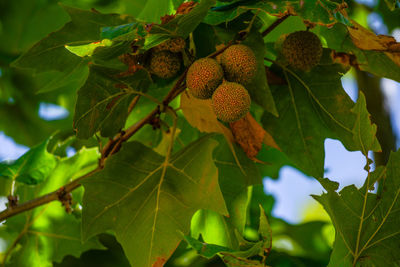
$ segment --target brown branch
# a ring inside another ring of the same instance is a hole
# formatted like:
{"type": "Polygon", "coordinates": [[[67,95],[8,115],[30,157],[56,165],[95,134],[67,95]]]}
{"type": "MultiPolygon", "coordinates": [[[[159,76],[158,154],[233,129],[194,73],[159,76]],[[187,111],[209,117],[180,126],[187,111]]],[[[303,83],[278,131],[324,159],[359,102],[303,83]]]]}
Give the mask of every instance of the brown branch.
{"type": "MultiPolygon", "coordinates": [[[[96,169],[78,178],[63,186],[57,190],[15,206],[9,207],[0,213],[0,222],[18,214],[57,200],[62,201],[62,197],[81,186],[81,181],[89,177],[95,173],[103,169],[106,159],[110,156],[118,152],[122,145],[122,143],[126,141],[144,126],[147,124],[152,122],[161,112],[165,112],[169,103],[173,100],[186,89],[185,81],[187,70],[180,76],[172,88],[162,102],[163,107],[158,106],[146,116],[126,130],[119,133],[113,138],[109,140],[102,150],[98,166],[96,169]]],[[[227,48],[224,47],[210,55],[210,56],[214,57],[222,52],[227,48]]],[[[134,107],[139,99],[135,98],[131,103],[130,108],[134,107]]]]}
{"type": "Polygon", "coordinates": [[[286,14],[280,18],[278,19],[270,25],[267,29],[262,32],[262,36],[265,37],[267,35],[273,30],[280,24],[290,16],[290,14],[286,13],[288,14],[286,14]]]}
{"type": "MultiPolygon", "coordinates": [[[[61,190],[57,188],[57,190],[49,193],[40,197],[15,206],[14,207],[10,207],[0,213],[0,222],[8,218],[23,212],[34,208],[48,203],[59,199],[61,190]]],[[[99,167],[94,170],[85,175],[84,175],[79,178],[72,181],[68,184],[61,188],[63,192],[70,192],[79,187],[82,180],[90,176],[101,169],[99,167]]]]}

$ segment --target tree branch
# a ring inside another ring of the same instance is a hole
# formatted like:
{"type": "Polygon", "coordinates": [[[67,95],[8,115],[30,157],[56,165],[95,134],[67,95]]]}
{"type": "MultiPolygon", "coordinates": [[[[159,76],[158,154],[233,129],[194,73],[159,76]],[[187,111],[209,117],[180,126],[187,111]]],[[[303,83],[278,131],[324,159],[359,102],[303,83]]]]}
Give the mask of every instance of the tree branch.
{"type": "Polygon", "coordinates": [[[290,14],[286,13],[288,14],[286,14],[272,23],[267,29],[262,32],[262,36],[265,37],[267,35],[273,30],[280,24],[290,16],[290,14]]]}
{"type": "MultiPolygon", "coordinates": [[[[110,156],[118,152],[121,147],[123,142],[127,141],[131,137],[145,125],[152,122],[161,112],[165,112],[169,103],[174,100],[177,96],[185,90],[185,81],[187,70],[187,68],[178,79],[172,88],[162,101],[162,106],[159,105],[143,118],[139,121],[124,131],[120,132],[113,138],[109,140],[102,150],[98,166],[96,169],[78,178],[63,186],[57,190],[42,196],[12,207],[9,207],[0,213],[0,222],[25,211],[32,209],[56,200],[62,200],[61,197],[71,192],[81,186],[81,181],[89,177],[95,173],[103,169],[106,159],[110,156]]],[[[224,51],[227,47],[233,43],[233,41],[226,46],[209,55],[209,57],[214,57],[224,51]]],[[[136,104],[139,99],[137,96],[132,102],[129,108],[131,110],[136,104]]]]}

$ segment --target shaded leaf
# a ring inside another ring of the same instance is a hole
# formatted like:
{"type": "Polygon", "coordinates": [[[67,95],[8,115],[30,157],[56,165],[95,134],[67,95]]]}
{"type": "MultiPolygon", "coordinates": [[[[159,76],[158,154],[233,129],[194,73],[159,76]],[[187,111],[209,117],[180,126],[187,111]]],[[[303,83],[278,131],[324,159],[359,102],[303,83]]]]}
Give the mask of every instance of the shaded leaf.
{"type": "Polygon", "coordinates": [[[319,0],[301,1],[253,1],[241,1],[223,6],[214,8],[209,13],[205,21],[210,24],[215,25],[225,22],[231,21],[247,11],[252,10],[255,12],[264,12],[267,14],[279,17],[286,13],[299,16],[304,20],[310,23],[314,23],[326,26],[330,26],[335,23],[339,22],[350,25],[350,23],[345,12],[346,5],[342,5],[329,0],[317,1],[319,0]]]}
{"type": "Polygon", "coordinates": [[[151,78],[149,73],[144,69],[137,70],[133,75],[126,78],[118,78],[119,70],[102,67],[95,65],[91,65],[89,76],[85,84],[78,92],[78,97],[74,117],[74,128],[77,134],[77,137],[86,139],[90,137],[96,132],[100,130],[102,136],[112,136],[122,129],[128,116],[128,107],[133,98],[138,91],[145,91],[151,83],[151,78]]]}
{"type": "Polygon", "coordinates": [[[37,43],[13,63],[13,67],[26,68],[30,68],[34,69],[36,73],[40,73],[48,71],[57,71],[53,79],[48,80],[41,90],[41,92],[54,90],[58,88],[62,85],[68,84],[77,80],[82,80],[86,79],[88,58],[77,56],[69,52],[64,45],[75,45],[86,44],[98,41],[101,41],[100,34],[101,27],[122,24],[130,18],[123,18],[118,15],[106,15],[91,11],[86,11],[74,8],[63,6],[71,18],[71,21],[64,25],[64,27],[48,36],[37,43]]]}
{"type": "Polygon", "coordinates": [[[398,252],[400,248],[400,233],[399,229],[400,221],[400,183],[398,178],[400,175],[400,152],[391,153],[385,172],[380,169],[368,176],[366,180],[366,184],[359,190],[353,185],[345,187],[338,193],[332,190],[319,196],[312,196],[322,204],[331,218],[336,230],[334,246],[329,266],[354,266],[358,263],[364,266],[393,266],[400,262],[400,257],[398,252]],[[367,189],[371,188],[371,182],[375,182],[377,178],[370,179],[375,176],[383,176],[382,184],[383,188],[382,192],[378,194],[370,193],[367,189]]]}
{"type": "Polygon", "coordinates": [[[223,214],[227,213],[223,198],[217,180],[217,169],[213,163],[211,154],[217,143],[207,136],[191,144],[181,151],[169,157],[163,157],[141,144],[136,142],[125,143],[120,151],[106,161],[105,168],[97,174],[83,182],[85,188],[83,216],[83,235],[85,239],[109,229],[113,229],[129,260],[133,266],[151,266],[160,260],[164,261],[168,259],[182,238],[179,232],[187,233],[190,227],[190,220],[195,211],[199,209],[210,209],[223,214]]]}
{"type": "Polygon", "coordinates": [[[243,233],[246,219],[248,200],[248,187],[255,184],[262,184],[262,177],[255,163],[247,157],[245,153],[236,145],[233,146],[234,151],[232,152],[227,141],[221,138],[218,139],[220,144],[214,153],[214,161],[218,169],[219,181],[222,193],[224,197],[229,213],[230,217],[224,219],[228,221],[241,233],[243,233]]]}
{"type": "MultiPolygon", "coordinates": [[[[359,98],[360,103],[355,107],[352,101],[342,88],[340,77],[346,70],[337,64],[332,64],[328,59],[323,59],[320,65],[314,68],[309,72],[296,72],[285,68],[284,73],[289,86],[280,86],[275,89],[274,93],[280,117],[276,118],[266,113],[263,115],[262,122],[264,127],[273,137],[278,145],[300,170],[315,177],[322,177],[324,170],[324,138],[332,138],[340,140],[349,151],[364,150],[359,142],[354,143],[356,134],[361,134],[363,140],[373,138],[376,129],[369,120],[368,112],[362,103],[363,97],[359,98]],[[359,129],[359,125],[363,125],[363,132],[357,133],[355,129],[359,129]]],[[[368,149],[376,151],[381,150],[374,139],[368,149]]]]}
{"type": "Polygon", "coordinates": [[[351,111],[358,115],[353,129],[353,138],[355,146],[359,148],[363,154],[367,156],[369,151],[381,151],[380,145],[376,137],[377,126],[371,123],[369,113],[364,111],[367,111],[366,100],[364,95],[361,91],[357,101],[357,102],[351,111]]]}
{"type": "Polygon", "coordinates": [[[46,141],[39,145],[31,149],[13,163],[0,163],[0,177],[31,185],[41,183],[45,179],[46,179],[56,166],[57,160],[55,156],[47,152],[48,139],[46,141]]]}

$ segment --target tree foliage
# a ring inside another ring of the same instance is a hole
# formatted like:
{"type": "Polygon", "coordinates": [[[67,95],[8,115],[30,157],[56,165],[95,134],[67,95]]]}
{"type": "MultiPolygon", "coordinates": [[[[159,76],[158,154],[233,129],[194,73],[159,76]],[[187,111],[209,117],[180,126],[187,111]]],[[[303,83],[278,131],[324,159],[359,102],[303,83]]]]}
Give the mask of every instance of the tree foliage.
{"type": "MultiPolygon", "coordinates": [[[[99,266],[342,266],[399,266],[400,234],[400,152],[392,152],[387,165],[373,169],[369,153],[387,149],[377,137],[378,122],[371,119],[367,97],[360,91],[355,103],[342,88],[341,78],[350,70],[363,71],[400,82],[400,44],[391,36],[377,35],[355,18],[355,12],[363,7],[352,1],[266,1],[236,0],[228,1],[138,0],[62,2],[21,0],[0,2],[0,86],[0,130],[31,149],[17,160],[0,162],[0,195],[8,201],[0,216],[0,262],[5,266],[83,266],[88,260],[99,266]],[[251,98],[251,111],[238,121],[226,123],[217,119],[210,99],[197,99],[186,90],[186,72],[195,60],[208,57],[219,61],[222,53],[233,44],[243,44],[255,54],[257,68],[254,77],[244,85],[251,98]],[[317,221],[294,225],[272,216],[273,198],[262,191],[262,177],[278,178],[279,168],[289,165],[318,180],[325,189],[324,194],[313,196],[328,213],[335,232],[333,246],[326,240],[325,229],[330,223],[317,221]],[[327,138],[338,139],[348,151],[360,151],[365,157],[368,174],[361,189],[351,184],[338,191],[339,184],[324,177],[324,142],[327,138]],[[283,37],[293,32],[311,30],[323,43],[322,57],[315,67],[305,70],[296,69],[286,61],[281,49],[283,37]],[[182,63],[177,75],[163,80],[148,66],[153,52],[174,37],[185,41],[185,46],[172,52],[182,63]],[[44,120],[37,114],[42,103],[51,103],[64,107],[68,114],[64,119],[44,120]],[[295,246],[291,252],[280,249],[279,241],[286,238],[295,246]],[[121,248],[126,257],[112,258],[121,248]],[[77,153],[72,156],[66,153],[72,149],[77,153]],[[101,257],[94,253],[103,249],[101,257]]],[[[392,31],[400,9],[398,1],[381,1],[375,8],[392,31]]]]}

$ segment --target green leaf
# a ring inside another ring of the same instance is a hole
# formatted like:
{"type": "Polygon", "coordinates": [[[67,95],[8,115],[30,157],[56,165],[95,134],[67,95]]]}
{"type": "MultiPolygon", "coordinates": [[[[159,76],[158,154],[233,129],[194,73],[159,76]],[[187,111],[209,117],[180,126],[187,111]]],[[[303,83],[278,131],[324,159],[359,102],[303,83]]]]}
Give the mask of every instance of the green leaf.
{"type": "Polygon", "coordinates": [[[260,236],[260,241],[254,242],[247,242],[237,231],[236,234],[237,238],[240,242],[240,248],[233,249],[228,247],[202,242],[191,237],[185,236],[185,241],[196,250],[198,254],[207,258],[210,258],[217,254],[222,258],[224,263],[228,266],[266,266],[262,262],[248,259],[255,256],[261,256],[264,260],[264,252],[270,250],[272,245],[272,238],[271,231],[265,212],[260,205],[260,226],[258,232],[260,236]]]}
{"type": "Polygon", "coordinates": [[[400,243],[399,241],[400,235],[399,227],[400,223],[400,182],[398,178],[400,177],[400,152],[395,152],[390,155],[389,161],[384,171],[377,169],[377,173],[373,173],[368,176],[366,180],[366,184],[359,190],[353,185],[344,188],[338,193],[332,190],[319,196],[312,196],[322,204],[330,216],[335,227],[335,241],[329,266],[358,266],[358,264],[365,266],[394,266],[399,263],[400,259],[399,251],[400,243]],[[380,194],[370,193],[367,189],[371,189],[372,183],[379,179],[383,189],[380,194]],[[377,175],[381,177],[371,178],[377,175]]]}
{"type": "Polygon", "coordinates": [[[266,130],[271,134],[278,145],[282,150],[293,162],[297,168],[314,177],[322,177],[324,170],[324,141],[327,137],[340,140],[346,148],[351,151],[367,149],[379,152],[380,148],[374,137],[377,128],[369,120],[369,115],[366,109],[363,96],[360,97],[356,106],[342,88],[340,76],[347,71],[341,65],[332,63],[325,53],[320,65],[307,72],[294,71],[284,67],[284,73],[288,86],[278,86],[273,93],[280,117],[276,118],[267,113],[263,115],[262,122],[266,130]],[[370,141],[369,147],[363,147],[359,142],[355,142],[356,138],[370,141]]]}
{"type": "Polygon", "coordinates": [[[218,253],[228,251],[233,251],[232,249],[225,247],[217,245],[204,243],[197,240],[190,236],[185,236],[184,238],[187,243],[194,249],[198,252],[197,253],[209,259],[213,257],[218,253]]]}
{"type": "Polygon", "coordinates": [[[55,156],[47,152],[48,139],[46,141],[39,145],[31,149],[18,159],[14,162],[10,164],[6,163],[0,163],[0,177],[27,184],[34,185],[42,182],[53,170],[56,166],[57,160],[55,156]]]}
{"type": "Polygon", "coordinates": [[[147,89],[151,82],[150,74],[144,69],[139,70],[129,77],[123,78],[117,78],[120,71],[95,65],[91,65],[88,78],[85,84],[78,92],[78,97],[74,117],[74,127],[78,138],[87,139],[101,129],[101,135],[107,137],[112,136],[122,129],[128,116],[128,107],[135,94],[139,92],[147,89]],[[122,85],[129,88],[121,88],[122,85]]]}
{"type": "Polygon", "coordinates": [[[217,170],[212,160],[212,152],[217,143],[208,136],[205,136],[170,157],[163,157],[141,144],[136,142],[125,143],[120,151],[108,159],[103,170],[83,182],[85,188],[83,216],[83,235],[84,239],[105,231],[111,229],[115,231],[117,239],[122,246],[129,260],[133,266],[140,266],[147,267],[161,265],[166,261],[175,249],[182,238],[181,232],[185,233],[189,231],[191,217],[197,209],[210,209],[223,214],[227,213],[224,201],[218,185],[217,170]]]}
{"type": "Polygon", "coordinates": [[[251,48],[255,55],[257,59],[257,72],[255,76],[251,82],[244,87],[248,90],[252,100],[261,106],[265,110],[271,113],[276,116],[278,116],[278,112],[275,105],[274,99],[272,95],[267,81],[264,62],[264,58],[266,51],[264,43],[263,38],[259,32],[252,31],[243,43],[251,48]]]}
{"type": "Polygon", "coordinates": [[[153,25],[152,29],[150,33],[146,38],[146,44],[145,49],[148,49],[168,39],[168,36],[179,36],[185,39],[189,36],[203,20],[209,10],[209,8],[215,4],[216,0],[203,0],[192,9],[189,13],[182,15],[178,15],[173,19],[167,23],[162,25],[153,25]]]}
{"type": "MultiPolygon", "coordinates": [[[[5,225],[0,226],[0,236],[6,236],[8,258],[5,258],[6,266],[16,266],[25,267],[34,266],[43,267],[52,266],[52,262],[61,262],[65,255],[71,255],[78,257],[85,251],[92,249],[101,249],[104,247],[94,238],[82,244],[81,237],[81,219],[73,214],[67,214],[62,206],[55,201],[44,206],[42,206],[11,218],[6,221],[5,225]]],[[[58,189],[69,181],[94,169],[97,165],[99,155],[96,149],[83,149],[70,158],[63,158],[54,170],[49,178],[43,183],[35,187],[27,186],[18,186],[16,194],[19,196],[21,203],[58,189]]],[[[73,207],[79,202],[82,194],[82,190],[78,190],[73,192],[73,207]]]]}
{"type": "Polygon", "coordinates": [[[1,6],[1,22],[0,41],[0,51],[9,53],[12,55],[18,55],[28,49],[36,42],[51,32],[59,28],[69,20],[68,16],[64,10],[54,1],[41,1],[22,0],[18,1],[2,1],[1,6]]]}
{"type": "Polygon", "coordinates": [[[211,210],[198,210],[193,216],[191,222],[190,232],[192,237],[197,238],[201,237],[206,243],[213,244],[230,248],[235,250],[239,249],[239,243],[236,236],[234,226],[232,221],[216,212],[211,210]]]}
{"type": "Polygon", "coordinates": [[[276,16],[280,16],[288,10],[307,21],[324,25],[331,25],[337,22],[339,22],[350,25],[348,18],[339,11],[342,9],[339,4],[332,1],[326,0],[292,1],[264,1],[248,0],[246,1],[241,1],[223,6],[213,8],[206,17],[205,22],[210,24],[215,25],[225,22],[228,22],[236,18],[240,15],[250,10],[257,12],[264,12],[270,15],[276,16]]]}
{"type": "Polygon", "coordinates": [[[245,226],[248,200],[248,186],[262,183],[262,178],[255,163],[249,159],[242,149],[235,144],[231,148],[225,139],[221,135],[218,140],[220,144],[214,153],[214,161],[218,169],[219,182],[229,213],[230,217],[224,219],[228,221],[242,234],[245,226]]]}
{"type": "Polygon", "coordinates": [[[353,130],[353,135],[354,145],[359,148],[364,155],[368,157],[368,151],[380,151],[381,149],[380,145],[376,137],[377,126],[374,124],[371,125],[369,113],[364,111],[367,111],[366,100],[364,95],[360,90],[360,93],[357,102],[351,111],[357,115],[356,121],[353,130]]]}
{"type": "Polygon", "coordinates": [[[37,43],[13,63],[13,67],[34,69],[36,73],[52,71],[56,71],[55,78],[48,81],[40,91],[41,92],[54,90],[60,87],[60,81],[65,85],[77,79],[80,80],[86,78],[88,58],[76,56],[67,50],[64,46],[81,45],[101,41],[100,34],[101,28],[105,26],[119,25],[128,22],[130,17],[124,18],[118,15],[106,15],[91,11],[86,11],[69,7],[63,6],[65,10],[69,13],[71,20],[62,28],[56,32],[52,33],[37,43]]]}
{"type": "Polygon", "coordinates": [[[81,57],[90,56],[93,54],[94,50],[98,47],[110,46],[112,45],[112,41],[108,39],[104,39],[100,42],[93,42],[89,44],[84,45],[72,46],[66,45],[65,48],[74,54],[81,57]]]}

